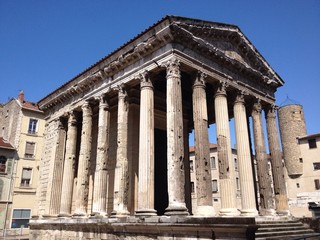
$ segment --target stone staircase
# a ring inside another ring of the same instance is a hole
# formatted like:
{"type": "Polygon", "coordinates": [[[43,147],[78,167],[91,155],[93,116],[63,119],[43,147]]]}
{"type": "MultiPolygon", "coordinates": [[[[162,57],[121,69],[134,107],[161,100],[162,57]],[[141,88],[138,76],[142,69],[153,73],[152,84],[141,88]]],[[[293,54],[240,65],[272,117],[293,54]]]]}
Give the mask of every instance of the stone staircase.
{"type": "Polygon", "coordinates": [[[292,239],[320,240],[320,233],[316,233],[306,225],[302,223],[298,220],[261,220],[257,222],[258,229],[255,234],[255,240],[269,239],[294,240],[292,239]]]}

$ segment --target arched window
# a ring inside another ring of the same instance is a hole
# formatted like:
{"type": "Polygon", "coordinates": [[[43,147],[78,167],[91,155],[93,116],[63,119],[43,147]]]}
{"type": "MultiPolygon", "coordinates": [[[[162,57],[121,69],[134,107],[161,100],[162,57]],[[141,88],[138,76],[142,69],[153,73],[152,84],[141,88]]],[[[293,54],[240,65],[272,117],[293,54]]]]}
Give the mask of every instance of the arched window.
{"type": "Polygon", "coordinates": [[[3,156],[0,156],[0,173],[6,173],[6,168],[7,158],[3,156]]]}

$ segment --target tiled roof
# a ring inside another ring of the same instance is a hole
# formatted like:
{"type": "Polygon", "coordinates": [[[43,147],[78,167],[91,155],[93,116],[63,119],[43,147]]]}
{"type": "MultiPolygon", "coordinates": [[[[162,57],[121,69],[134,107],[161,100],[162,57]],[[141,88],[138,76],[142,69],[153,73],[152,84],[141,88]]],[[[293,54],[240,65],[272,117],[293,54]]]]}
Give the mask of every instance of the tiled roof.
{"type": "MultiPolygon", "coordinates": [[[[210,143],[210,149],[214,149],[217,148],[217,144],[210,143]]],[[[195,147],[194,146],[190,146],[189,148],[189,152],[194,152],[195,151],[195,147]]]]}
{"type": "Polygon", "coordinates": [[[25,109],[36,111],[43,112],[37,107],[39,106],[35,103],[23,100],[22,104],[22,108],[25,109]]]}
{"type": "Polygon", "coordinates": [[[9,142],[4,139],[2,138],[4,137],[0,137],[0,148],[8,149],[15,150],[15,149],[9,142]]]}

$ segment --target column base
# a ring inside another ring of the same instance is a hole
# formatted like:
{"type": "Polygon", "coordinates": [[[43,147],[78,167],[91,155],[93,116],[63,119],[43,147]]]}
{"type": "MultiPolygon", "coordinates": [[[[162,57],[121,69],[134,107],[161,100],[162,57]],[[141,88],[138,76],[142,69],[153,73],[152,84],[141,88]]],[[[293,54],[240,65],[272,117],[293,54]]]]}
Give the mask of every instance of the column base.
{"type": "Polygon", "coordinates": [[[140,209],[135,212],[135,216],[140,217],[146,217],[155,216],[157,215],[157,211],[153,209],[140,209]]]}
{"type": "Polygon", "coordinates": [[[253,217],[258,216],[258,211],[255,209],[242,209],[240,210],[241,214],[239,215],[249,217],[253,217]]]}
{"type": "Polygon", "coordinates": [[[71,214],[67,213],[59,213],[58,216],[58,218],[70,218],[73,216],[71,214]]]}
{"type": "Polygon", "coordinates": [[[239,210],[235,208],[222,208],[224,209],[220,209],[219,214],[221,216],[239,216],[240,214],[239,210]]]}
{"type": "Polygon", "coordinates": [[[269,216],[271,217],[276,215],[276,211],[273,209],[260,209],[259,211],[259,215],[267,217],[269,216]]]}
{"type": "Polygon", "coordinates": [[[108,218],[108,216],[106,212],[94,212],[93,214],[92,212],[90,218],[108,218]]]}
{"type": "Polygon", "coordinates": [[[216,214],[215,210],[213,206],[197,206],[194,212],[194,216],[209,217],[214,217],[216,214]]]}
{"type": "Polygon", "coordinates": [[[87,217],[87,214],[83,213],[75,213],[71,216],[74,218],[83,218],[87,217]]]}
{"type": "Polygon", "coordinates": [[[282,216],[290,216],[291,214],[289,210],[276,210],[276,214],[282,216]]]}
{"type": "Polygon", "coordinates": [[[189,215],[188,209],[184,206],[180,206],[182,205],[178,206],[170,206],[165,209],[165,215],[170,216],[174,216],[176,215],[181,216],[185,216],[189,215]]]}
{"type": "Polygon", "coordinates": [[[121,218],[126,217],[130,215],[129,211],[125,210],[114,210],[111,214],[110,218],[121,218]]]}
{"type": "MultiPolygon", "coordinates": [[[[42,215],[42,218],[47,219],[52,219],[56,218],[60,216],[60,213],[59,215],[55,215],[46,214],[42,215]]],[[[33,217],[32,215],[32,219],[36,219],[33,217]]],[[[37,218],[40,219],[40,217],[37,218]]]]}

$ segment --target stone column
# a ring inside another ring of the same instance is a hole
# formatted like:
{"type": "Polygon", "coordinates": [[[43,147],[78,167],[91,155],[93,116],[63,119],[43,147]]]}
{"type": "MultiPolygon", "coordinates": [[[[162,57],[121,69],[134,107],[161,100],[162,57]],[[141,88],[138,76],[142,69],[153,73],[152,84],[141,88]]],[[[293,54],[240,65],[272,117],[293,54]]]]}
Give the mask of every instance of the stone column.
{"type": "Polygon", "coordinates": [[[109,141],[110,116],[109,104],[105,96],[100,96],[99,107],[98,131],[97,144],[97,150],[96,165],[94,181],[94,187],[92,212],[95,215],[105,216],[106,214],[107,186],[107,165],[108,161],[109,141]]]}
{"type": "Polygon", "coordinates": [[[117,146],[115,175],[114,192],[114,204],[112,213],[111,213],[113,217],[118,217],[125,216],[129,215],[128,208],[127,209],[128,203],[129,179],[128,158],[128,151],[127,147],[128,139],[128,117],[129,109],[128,98],[127,93],[123,86],[119,86],[118,93],[118,103],[117,136],[117,146]]]}
{"type": "Polygon", "coordinates": [[[154,208],[154,152],[154,97],[153,86],[149,76],[147,72],[142,73],[140,76],[141,81],[140,86],[141,90],[140,97],[140,116],[139,139],[139,167],[138,190],[138,210],[136,211],[136,215],[141,216],[149,216],[156,215],[156,211],[154,208]]]}
{"type": "Polygon", "coordinates": [[[193,113],[194,129],[195,151],[195,163],[196,185],[197,208],[195,210],[195,215],[206,216],[214,216],[215,213],[212,202],[212,185],[210,161],[210,151],[208,131],[208,118],[205,85],[205,75],[202,73],[198,73],[194,82],[193,87],[193,113]]]}
{"type": "Polygon", "coordinates": [[[267,133],[268,135],[269,148],[271,157],[271,162],[273,178],[275,198],[276,208],[276,213],[283,215],[288,215],[289,213],[288,201],[287,194],[282,161],[282,156],[281,152],[280,147],[278,132],[276,121],[276,114],[274,106],[269,106],[266,110],[267,133]]]}
{"type": "Polygon", "coordinates": [[[244,98],[243,94],[238,94],[235,101],[234,106],[234,117],[236,136],[238,163],[239,175],[241,196],[242,204],[241,215],[246,216],[254,216],[258,215],[258,210],[257,212],[256,206],[254,188],[254,180],[253,176],[251,159],[249,138],[247,120],[245,104],[244,98]]]}
{"type": "Polygon", "coordinates": [[[74,112],[70,112],[68,120],[68,125],[66,145],[66,150],[64,163],[63,176],[62,190],[60,208],[60,212],[59,216],[64,217],[71,216],[72,197],[73,193],[73,189],[75,169],[76,154],[77,132],[77,122],[76,117],[74,112]]]}
{"type": "Polygon", "coordinates": [[[167,64],[167,98],[166,96],[167,104],[167,145],[168,189],[169,206],[166,209],[165,215],[188,215],[188,209],[186,208],[185,197],[185,192],[184,157],[183,126],[183,117],[181,83],[181,77],[179,67],[179,63],[177,59],[173,58],[167,64]]]}
{"type": "Polygon", "coordinates": [[[49,204],[49,215],[51,216],[55,216],[59,214],[62,187],[63,175],[63,166],[65,149],[66,139],[66,130],[61,118],[60,118],[56,120],[57,129],[56,130],[57,136],[54,154],[53,176],[52,175],[51,190],[49,204]]]}
{"type": "Polygon", "coordinates": [[[230,134],[229,120],[227,98],[226,87],[227,87],[226,83],[221,83],[218,88],[215,94],[214,101],[215,114],[216,124],[216,130],[218,149],[219,174],[220,194],[221,200],[221,204],[220,215],[225,216],[232,216],[239,215],[236,204],[236,190],[234,170],[234,162],[232,156],[230,134]]]}
{"type": "Polygon", "coordinates": [[[256,158],[257,166],[257,172],[259,188],[260,200],[260,207],[259,211],[260,215],[273,215],[275,214],[273,201],[273,197],[271,185],[271,179],[269,174],[267,153],[266,152],[265,140],[262,120],[261,109],[262,111],[261,105],[259,100],[258,102],[254,103],[252,111],[253,130],[254,140],[254,146],[256,158]]]}
{"type": "Polygon", "coordinates": [[[89,187],[89,172],[91,153],[92,139],[91,135],[92,131],[92,110],[90,104],[86,101],[82,106],[83,119],[82,124],[81,138],[81,142],[79,158],[78,166],[77,181],[77,190],[76,203],[75,216],[85,216],[87,213],[87,208],[89,187]]]}

